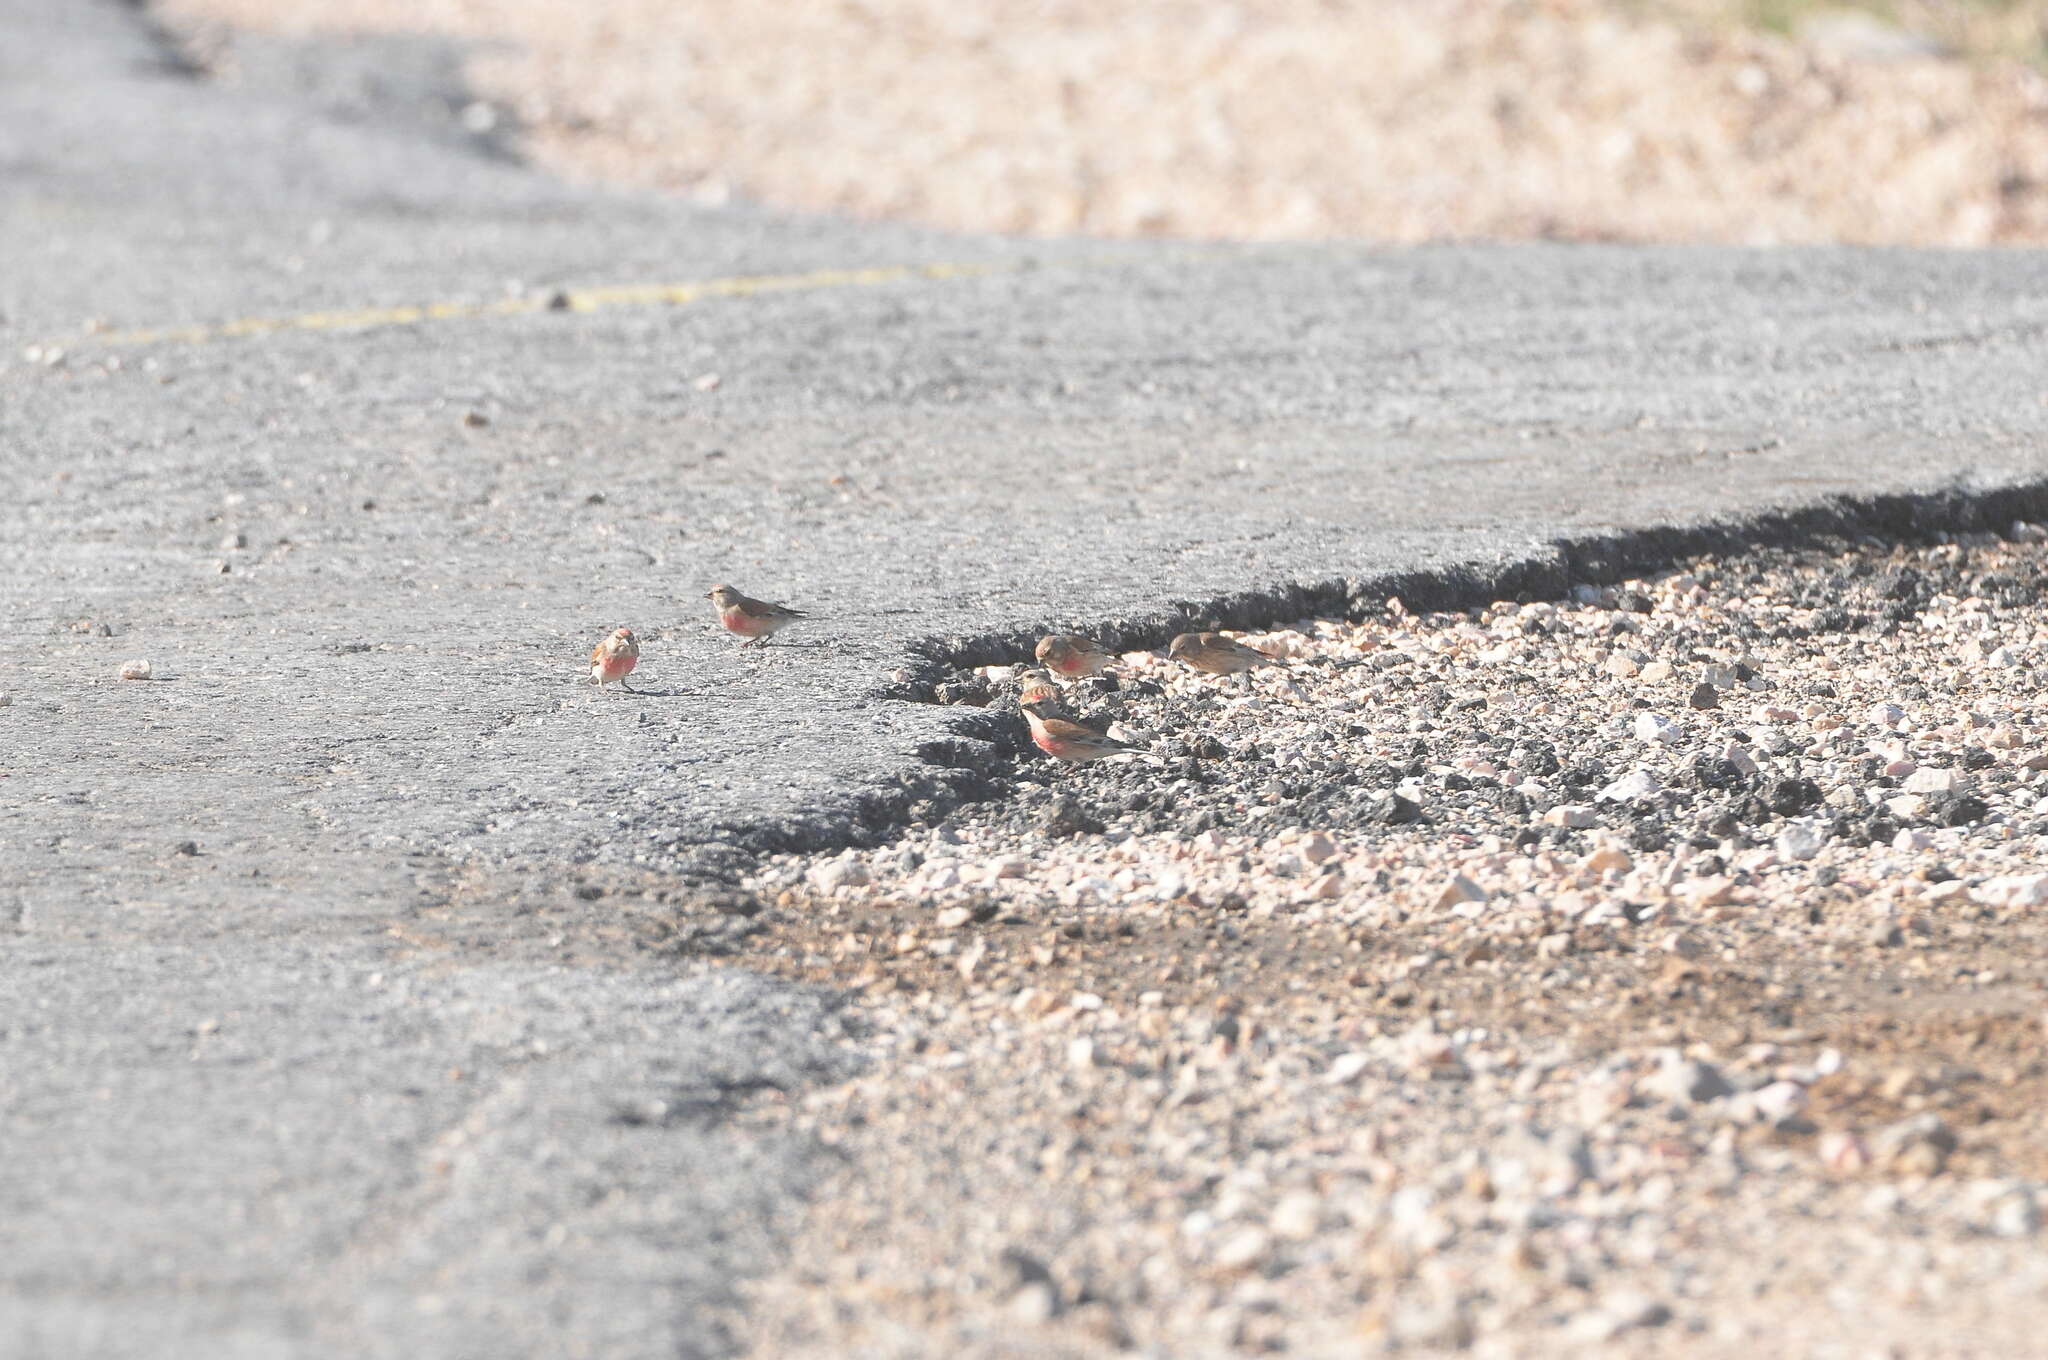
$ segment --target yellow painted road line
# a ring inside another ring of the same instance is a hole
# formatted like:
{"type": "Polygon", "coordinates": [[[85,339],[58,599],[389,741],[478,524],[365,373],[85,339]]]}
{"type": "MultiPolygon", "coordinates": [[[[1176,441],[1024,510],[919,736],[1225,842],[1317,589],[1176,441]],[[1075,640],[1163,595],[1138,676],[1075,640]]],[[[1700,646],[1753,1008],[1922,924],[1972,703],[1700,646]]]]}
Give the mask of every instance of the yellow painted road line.
{"type": "Polygon", "coordinates": [[[616,285],[562,290],[489,302],[456,301],[239,319],[206,325],[153,329],[107,330],[64,341],[49,342],[45,347],[191,345],[297,331],[359,331],[432,322],[516,316],[554,311],[590,313],[613,308],[681,306],[718,298],[741,298],[778,293],[869,286],[917,280],[945,281],[1011,272],[1024,265],[999,263],[937,263],[924,265],[822,270],[796,274],[740,276],[667,284],[616,285]]]}

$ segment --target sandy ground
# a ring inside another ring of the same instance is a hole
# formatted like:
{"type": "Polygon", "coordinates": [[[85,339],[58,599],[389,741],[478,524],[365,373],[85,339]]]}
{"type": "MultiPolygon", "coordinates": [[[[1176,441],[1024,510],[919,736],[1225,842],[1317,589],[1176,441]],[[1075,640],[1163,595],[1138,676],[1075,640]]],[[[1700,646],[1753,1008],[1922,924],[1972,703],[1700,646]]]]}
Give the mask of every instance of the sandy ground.
{"type": "Polygon", "coordinates": [[[750,6],[642,0],[160,0],[155,9],[219,77],[235,78],[237,30],[285,34],[434,32],[464,41],[477,102],[464,116],[478,129],[514,123],[533,157],[569,174],[809,209],[982,231],[1229,238],[1556,238],[1580,240],[1976,244],[2048,242],[2048,80],[2041,75],[2043,5],[1905,5],[1897,27],[1861,11],[1812,10],[1800,3],[1744,8],[1703,0],[1675,12],[1594,0],[1367,4],[1274,0],[1202,7],[1164,0],[1003,5],[984,0],[854,0],[750,6]]]}

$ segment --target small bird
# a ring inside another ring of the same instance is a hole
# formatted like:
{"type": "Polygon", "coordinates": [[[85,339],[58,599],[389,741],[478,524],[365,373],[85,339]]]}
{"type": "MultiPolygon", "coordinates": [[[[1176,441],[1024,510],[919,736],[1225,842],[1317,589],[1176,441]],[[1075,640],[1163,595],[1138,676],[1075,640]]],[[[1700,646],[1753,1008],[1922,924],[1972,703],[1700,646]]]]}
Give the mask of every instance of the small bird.
{"type": "Polygon", "coordinates": [[[1199,671],[1218,676],[1243,675],[1259,665],[1279,664],[1279,659],[1228,638],[1217,632],[1183,633],[1175,637],[1169,645],[1169,656],[1199,671]]]}
{"type": "Polygon", "coordinates": [[[1111,654],[1094,640],[1076,634],[1056,634],[1043,637],[1036,647],[1034,655],[1039,662],[1061,676],[1072,679],[1090,677],[1100,674],[1113,659],[1111,654]]]}
{"type": "Polygon", "coordinates": [[[804,613],[781,605],[754,599],[727,585],[716,585],[704,597],[714,602],[721,623],[728,631],[747,639],[743,646],[759,645],[790,622],[807,617],[804,613]]]}
{"type": "Polygon", "coordinates": [[[1098,726],[1062,716],[1054,701],[1042,699],[1023,707],[1035,745],[1049,755],[1067,763],[1084,763],[1135,751],[1139,748],[1113,738],[1098,726]]]}
{"type": "Polygon", "coordinates": [[[623,689],[636,693],[626,684],[625,677],[636,667],[639,656],[639,647],[634,632],[628,627],[620,626],[593,648],[590,654],[590,679],[601,688],[609,681],[617,680],[623,689]]]}

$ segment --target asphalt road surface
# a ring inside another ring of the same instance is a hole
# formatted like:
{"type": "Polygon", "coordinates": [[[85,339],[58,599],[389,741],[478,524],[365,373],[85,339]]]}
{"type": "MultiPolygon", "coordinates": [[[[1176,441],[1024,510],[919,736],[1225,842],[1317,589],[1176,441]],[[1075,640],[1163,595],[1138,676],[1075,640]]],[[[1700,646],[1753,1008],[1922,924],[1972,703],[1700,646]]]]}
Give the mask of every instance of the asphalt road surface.
{"type": "Polygon", "coordinates": [[[1467,246],[1246,248],[977,240],[557,185],[464,128],[445,52],[385,43],[278,47],[233,89],[183,71],[135,9],[91,0],[0,0],[0,694],[0,1351],[12,1356],[718,1355],[736,1282],[774,1259],[774,1214],[819,1171],[818,1150],[731,1129],[733,1100],[784,1097],[844,1071],[833,999],[718,967],[722,884],[761,850],[838,844],[964,790],[958,712],[878,696],[940,655],[976,656],[1047,624],[1086,624],[1150,642],[1177,620],[1274,614],[1398,574],[1557,561],[1554,541],[1755,518],[1839,495],[2028,486],[2048,470],[2048,255],[1467,246]],[[699,597],[720,580],[813,612],[777,646],[740,653],[699,597]],[[581,656],[622,621],[644,637],[639,696],[579,686],[581,656]]]}

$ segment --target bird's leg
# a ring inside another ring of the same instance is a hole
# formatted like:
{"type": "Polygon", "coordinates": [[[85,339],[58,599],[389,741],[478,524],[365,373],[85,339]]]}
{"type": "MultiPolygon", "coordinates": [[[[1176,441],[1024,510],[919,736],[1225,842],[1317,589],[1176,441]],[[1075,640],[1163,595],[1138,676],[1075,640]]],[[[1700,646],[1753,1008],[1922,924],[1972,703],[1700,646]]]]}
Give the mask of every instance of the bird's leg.
{"type": "Polygon", "coordinates": [[[625,692],[639,695],[640,691],[635,690],[629,685],[624,677],[621,677],[619,681],[621,687],[625,692]]]}

